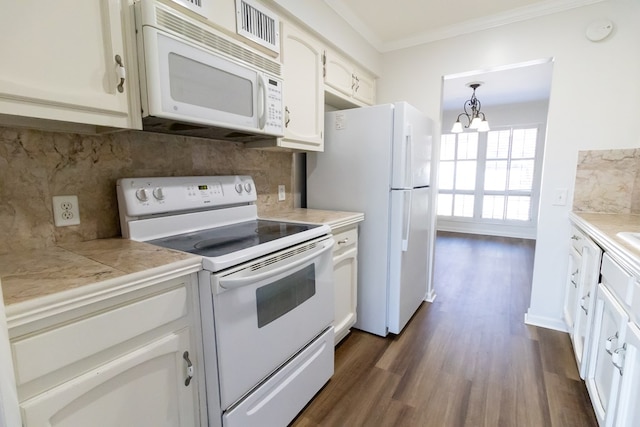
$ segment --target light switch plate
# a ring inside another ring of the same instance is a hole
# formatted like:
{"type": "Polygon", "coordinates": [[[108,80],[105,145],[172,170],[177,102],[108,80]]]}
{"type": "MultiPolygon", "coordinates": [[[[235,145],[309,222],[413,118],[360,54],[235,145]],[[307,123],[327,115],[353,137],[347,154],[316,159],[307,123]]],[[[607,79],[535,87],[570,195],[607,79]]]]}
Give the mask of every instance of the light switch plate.
{"type": "Polygon", "coordinates": [[[559,188],[555,190],[554,196],[553,205],[560,206],[565,206],[567,202],[568,190],[564,188],[559,188]]]}
{"type": "Polygon", "coordinates": [[[278,185],[278,199],[279,201],[283,201],[286,199],[285,186],[286,185],[278,185]]]}

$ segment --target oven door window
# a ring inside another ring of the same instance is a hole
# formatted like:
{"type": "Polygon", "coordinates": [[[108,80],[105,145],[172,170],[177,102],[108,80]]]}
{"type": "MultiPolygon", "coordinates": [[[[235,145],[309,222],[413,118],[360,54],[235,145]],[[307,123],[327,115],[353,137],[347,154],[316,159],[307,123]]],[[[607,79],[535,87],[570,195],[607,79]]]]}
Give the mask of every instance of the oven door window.
{"type": "Polygon", "coordinates": [[[265,326],[289,312],[309,299],[316,294],[315,271],[315,264],[310,265],[277,281],[256,289],[256,298],[257,318],[258,328],[265,326]]]}

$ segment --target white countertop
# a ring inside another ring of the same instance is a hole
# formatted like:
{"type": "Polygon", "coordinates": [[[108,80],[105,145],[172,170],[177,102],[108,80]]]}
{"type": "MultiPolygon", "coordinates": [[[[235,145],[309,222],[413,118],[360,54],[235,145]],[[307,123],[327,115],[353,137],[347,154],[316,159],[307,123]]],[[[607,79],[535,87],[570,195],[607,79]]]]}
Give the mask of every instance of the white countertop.
{"type": "Polygon", "coordinates": [[[585,232],[617,262],[640,279],[640,250],[616,235],[620,232],[640,232],[640,215],[634,214],[616,214],[594,213],[572,212],[569,216],[570,220],[585,232]]]}

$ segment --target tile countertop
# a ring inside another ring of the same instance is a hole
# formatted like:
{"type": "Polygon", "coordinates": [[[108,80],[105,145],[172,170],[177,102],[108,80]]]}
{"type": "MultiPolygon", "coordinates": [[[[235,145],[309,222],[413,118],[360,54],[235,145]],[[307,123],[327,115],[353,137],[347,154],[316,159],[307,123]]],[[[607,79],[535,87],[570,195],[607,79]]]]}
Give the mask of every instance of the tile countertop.
{"type": "Polygon", "coordinates": [[[356,224],[364,220],[364,214],[356,212],[332,211],[312,209],[295,208],[289,211],[283,212],[263,213],[260,218],[268,220],[275,220],[321,224],[326,224],[330,226],[333,232],[339,228],[349,225],[356,224]]]}
{"type": "Polygon", "coordinates": [[[584,231],[616,261],[640,279],[640,250],[628,243],[616,235],[620,232],[640,232],[640,215],[634,214],[614,214],[594,213],[572,212],[568,218],[584,231]]]}
{"type": "Polygon", "coordinates": [[[70,292],[76,294],[84,292],[82,288],[88,285],[95,285],[102,288],[123,286],[156,275],[161,275],[181,271],[186,274],[197,271],[201,268],[201,257],[127,239],[113,238],[66,244],[48,248],[0,255],[0,275],[7,314],[18,306],[39,301],[38,305],[50,304],[68,297],[70,292]]]}
{"type": "MultiPolygon", "coordinates": [[[[201,269],[201,257],[194,255],[126,239],[114,238],[64,244],[48,248],[0,255],[0,275],[5,304],[8,314],[27,304],[36,305],[44,305],[54,303],[68,297],[70,293],[78,294],[84,292],[83,288],[90,284],[104,288],[123,286],[150,276],[168,274],[179,270],[187,274],[201,269]]],[[[294,209],[285,213],[279,212],[260,216],[265,219],[275,219],[296,222],[327,224],[334,230],[347,225],[356,224],[365,218],[362,213],[305,209],[294,209]]]]}

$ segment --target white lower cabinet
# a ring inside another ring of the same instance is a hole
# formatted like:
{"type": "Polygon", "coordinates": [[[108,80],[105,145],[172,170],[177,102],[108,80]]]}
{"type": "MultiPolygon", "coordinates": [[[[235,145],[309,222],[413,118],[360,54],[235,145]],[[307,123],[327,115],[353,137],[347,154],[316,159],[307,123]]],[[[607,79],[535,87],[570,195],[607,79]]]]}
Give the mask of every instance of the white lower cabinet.
{"type": "Polygon", "coordinates": [[[577,228],[573,226],[569,254],[569,268],[566,289],[564,312],[565,322],[571,338],[578,368],[581,378],[585,379],[589,355],[587,350],[589,343],[593,321],[592,313],[595,307],[595,298],[599,277],[602,255],[602,249],[577,228]]]}
{"type": "Polygon", "coordinates": [[[194,386],[186,386],[187,366],[184,357],[185,349],[190,348],[189,330],[183,329],[145,345],[141,348],[98,367],[21,403],[24,426],[89,426],[93,425],[112,426],[196,426],[195,402],[193,394],[194,386]]]}
{"type": "Polygon", "coordinates": [[[612,415],[613,425],[617,427],[626,427],[637,426],[640,421],[640,329],[637,324],[628,323],[626,327],[625,342],[623,346],[618,348],[614,351],[614,359],[621,376],[620,387],[618,393],[618,402],[614,415],[612,415]]]}
{"type": "Polygon", "coordinates": [[[576,303],[578,295],[578,288],[580,273],[581,255],[577,252],[575,248],[571,247],[569,255],[569,262],[565,295],[564,308],[564,317],[565,323],[570,334],[573,334],[575,323],[577,305],[576,303]]]}
{"type": "Polygon", "coordinates": [[[334,282],[335,308],[334,316],[335,344],[337,344],[349,333],[350,329],[356,322],[357,296],[357,253],[358,233],[357,224],[352,226],[344,227],[338,229],[333,232],[334,236],[335,244],[333,252],[334,282]]]}
{"type": "Polygon", "coordinates": [[[122,292],[103,298],[97,296],[87,305],[79,303],[68,310],[51,309],[51,314],[27,313],[24,321],[9,330],[19,402],[24,427],[137,426],[176,426],[193,427],[201,424],[201,398],[200,385],[204,379],[201,364],[201,347],[198,343],[196,277],[192,275],[151,283],[127,292],[122,292]]]}
{"type": "Polygon", "coordinates": [[[629,318],[624,310],[603,284],[599,284],[597,293],[590,359],[585,381],[599,425],[612,425],[610,412],[614,411],[617,402],[620,379],[620,373],[618,369],[612,362],[612,353],[624,343],[624,336],[629,318]]]}

